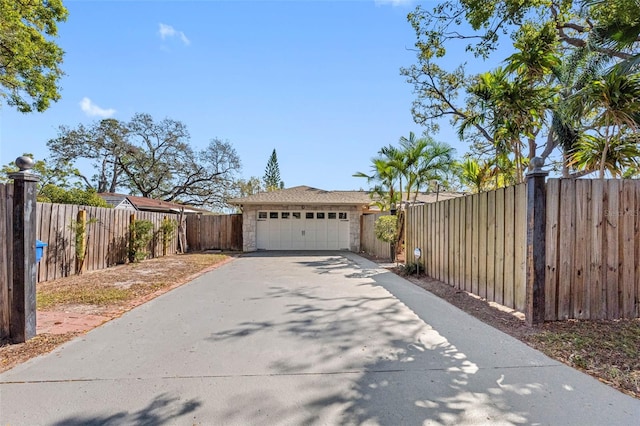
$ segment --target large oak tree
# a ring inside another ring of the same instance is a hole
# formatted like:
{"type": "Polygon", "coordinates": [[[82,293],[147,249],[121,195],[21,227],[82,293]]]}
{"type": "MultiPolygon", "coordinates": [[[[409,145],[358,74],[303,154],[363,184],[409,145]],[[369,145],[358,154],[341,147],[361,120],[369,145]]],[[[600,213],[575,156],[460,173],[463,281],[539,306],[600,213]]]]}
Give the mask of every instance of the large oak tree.
{"type": "Polygon", "coordinates": [[[149,114],[135,114],[129,122],[125,123],[112,119],[103,120],[88,126],[80,125],[76,128],[60,127],[58,137],[49,141],[48,145],[55,161],[72,162],[82,159],[88,160],[96,172],[94,176],[83,176],[84,183],[100,192],[128,192],[134,195],[204,207],[226,208],[225,201],[237,192],[237,174],[241,168],[240,159],[230,142],[213,138],[205,148],[197,150],[191,146],[189,133],[184,123],[168,118],[156,122],[149,114]]]}

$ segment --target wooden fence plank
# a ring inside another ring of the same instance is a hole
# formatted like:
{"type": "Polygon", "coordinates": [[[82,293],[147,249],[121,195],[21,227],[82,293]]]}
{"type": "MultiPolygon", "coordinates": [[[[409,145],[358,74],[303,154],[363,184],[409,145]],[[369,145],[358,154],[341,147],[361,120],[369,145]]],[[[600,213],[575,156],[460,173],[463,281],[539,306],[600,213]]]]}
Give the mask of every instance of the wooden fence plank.
{"type": "Polygon", "coordinates": [[[47,277],[48,280],[55,280],[61,276],[62,265],[64,262],[63,238],[60,234],[60,225],[58,217],[60,208],[58,204],[52,204],[50,212],[50,221],[48,233],[48,252],[51,257],[52,262],[47,277]]]}
{"type": "Polygon", "coordinates": [[[435,277],[435,267],[436,263],[435,260],[437,255],[435,249],[435,243],[436,239],[435,230],[435,204],[429,204],[424,206],[426,207],[425,214],[426,216],[424,222],[426,226],[423,236],[425,239],[425,244],[428,248],[428,260],[425,271],[430,277],[435,277]]]}
{"type": "Polygon", "coordinates": [[[465,199],[465,254],[464,277],[464,281],[463,290],[470,292],[472,289],[472,280],[473,248],[473,226],[475,218],[473,214],[474,210],[473,211],[474,197],[468,195],[465,199]]]}
{"type": "Polygon", "coordinates": [[[619,203],[619,195],[620,180],[613,179],[606,182],[606,187],[607,211],[605,215],[605,233],[606,255],[606,273],[605,280],[606,294],[607,318],[612,319],[620,318],[620,313],[618,299],[618,267],[619,255],[618,228],[620,216],[619,203]]]}
{"type": "Polygon", "coordinates": [[[595,179],[592,183],[592,197],[591,202],[593,226],[591,232],[591,239],[592,243],[591,248],[590,275],[591,279],[590,298],[590,310],[592,319],[602,319],[606,318],[606,296],[603,298],[603,290],[607,290],[603,283],[604,279],[603,256],[605,222],[603,200],[604,181],[595,179]]]}
{"type": "Polygon", "coordinates": [[[502,256],[496,254],[496,191],[491,191],[487,193],[487,252],[486,272],[487,276],[486,283],[486,298],[491,301],[495,301],[495,289],[496,285],[495,278],[495,269],[496,257],[502,256]]]}
{"type": "Polygon", "coordinates": [[[466,256],[466,239],[465,235],[466,231],[466,197],[461,197],[457,199],[458,201],[458,205],[457,207],[459,212],[458,225],[459,236],[458,241],[457,259],[458,265],[457,271],[458,275],[456,287],[459,290],[464,288],[466,256]]]}
{"type": "Polygon", "coordinates": [[[9,193],[11,184],[4,184],[0,183],[0,339],[8,338],[10,335],[10,311],[11,307],[9,302],[10,294],[10,282],[12,259],[11,253],[13,252],[12,243],[12,227],[10,227],[10,216],[13,209],[12,199],[9,193]]]}
{"type": "Polygon", "coordinates": [[[546,230],[545,243],[546,247],[545,252],[546,267],[545,274],[545,320],[554,321],[558,319],[557,307],[558,271],[558,256],[560,208],[560,179],[548,179],[546,190],[547,195],[546,210],[546,230]]]}
{"type": "Polygon", "coordinates": [[[516,213],[515,194],[515,186],[505,187],[505,243],[504,266],[504,305],[511,308],[515,308],[515,249],[516,245],[515,238],[515,217],[516,213]],[[509,214],[511,212],[514,214],[509,214]]]}
{"type": "Polygon", "coordinates": [[[496,191],[495,198],[495,255],[494,278],[494,301],[500,304],[504,304],[504,263],[505,241],[505,216],[508,212],[505,212],[505,200],[504,196],[505,192],[504,188],[501,188],[496,191]]]}
{"type": "Polygon", "coordinates": [[[480,204],[480,194],[476,194],[472,197],[474,198],[472,215],[474,219],[474,225],[472,229],[472,265],[471,288],[471,293],[478,294],[479,282],[479,265],[480,261],[479,259],[480,253],[479,238],[480,218],[479,220],[480,204]]]}
{"type": "Polygon", "coordinates": [[[453,208],[453,216],[455,221],[454,226],[454,244],[453,257],[454,279],[452,284],[458,289],[460,288],[461,278],[462,251],[461,237],[463,230],[463,213],[462,206],[463,198],[457,198],[452,200],[453,208]]]}
{"type": "Polygon", "coordinates": [[[635,309],[635,269],[636,265],[635,224],[637,215],[635,193],[635,182],[631,180],[622,181],[620,208],[619,239],[620,244],[619,251],[621,256],[620,261],[620,270],[619,278],[621,299],[619,304],[620,312],[620,316],[624,318],[633,318],[635,309]]]}
{"type": "Polygon", "coordinates": [[[591,180],[575,180],[575,225],[574,229],[575,237],[575,246],[572,254],[573,258],[573,272],[571,290],[573,299],[572,306],[572,313],[571,317],[579,319],[588,318],[589,314],[589,273],[591,214],[590,204],[591,180]]]}
{"type": "Polygon", "coordinates": [[[423,243],[423,265],[425,274],[430,276],[432,270],[431,267],[432,254],[431,241],[427,232],[431,231],[429,230],[430,221],[430,210],[433,205],[424,205],[421,210],[421,215],[417,218],[422,224],[422,229],[423,234],[419,238],[418,244],[423,243]]]}
{"type": "Polygon", "coordinates": [[[515,214],[514,233],[515,237],[514,276],[514,302],[516,310],[523,312],[525,307],[526,300],[526,252],[527,230],[527,184],[523,183],[515,186],[515,214]]]}
{"type": "Polygon", "coordinates": [[[567,319],[571,317],[572,313],[571,303],[572,299],[571,285],[572,281],[573,267],[575,228],[574,220],[575,208],[575,179],[562,179],[560,182],[560,228],[562,231],[559,235],[559,263],[558,267],[559,271],[558,286],[558,315],[559,319],[567,319]]]}
{"type": "Polygon", "coordinates": [[[440,263],[439,271],[440,281],[447,283],[447,279],[446,272],[447,274],[448,251],[447,249],[448,245],[447,237],[448,239],[448,219],[446,205],[446,201],[441,201],[438,203],[440,216],[439,225],[439,237],[440,235],[439,241],[440,263]]]}
{"type": "Polygon", "coordinates": [[[442,229],[442,203],[435,203],[435,214],[436,214],[434,223],[435,225],[434,232],[435,242],[436,240],[435,251],[436,255],[434,256],[436,260],[435,271],[435,279],[441,280],[442,264],[442,240],[443,236],[442,229]]]}
{"type": "Polygon", "coordinates": [[[478,286],[475,293],[485,299],[487,295],[487,263],[488,259],[487,250],[488,210],[488,196],[487,191],[479,194],[479,216],[478,231],[479,246],[478,260],[479,264],[478,269],[478,286]]]}
{"type": "Polygon", "coordinates": [[[455,200],[451,199],[446,202],[448,210],[448,238],[447,242],[448,248],[448,263],[447,270],[448,284],[452,286],[456,286],[456,276],[455,265],[457,242],[457,222],[456,218],[457,216],[455,208],[455,200]]]}

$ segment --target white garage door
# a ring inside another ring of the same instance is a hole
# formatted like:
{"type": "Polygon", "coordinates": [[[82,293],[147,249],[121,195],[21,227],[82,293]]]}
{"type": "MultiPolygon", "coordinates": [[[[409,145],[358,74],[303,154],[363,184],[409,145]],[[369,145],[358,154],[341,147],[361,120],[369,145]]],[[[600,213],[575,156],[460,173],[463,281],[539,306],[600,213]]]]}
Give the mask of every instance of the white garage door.
{"type": "Polygon", "coordinates": [[[308,211],[259,211],[257,219],[257,249],[262,250],[336,250],[349,249],[349,221],[348,212],[308,211]]]}

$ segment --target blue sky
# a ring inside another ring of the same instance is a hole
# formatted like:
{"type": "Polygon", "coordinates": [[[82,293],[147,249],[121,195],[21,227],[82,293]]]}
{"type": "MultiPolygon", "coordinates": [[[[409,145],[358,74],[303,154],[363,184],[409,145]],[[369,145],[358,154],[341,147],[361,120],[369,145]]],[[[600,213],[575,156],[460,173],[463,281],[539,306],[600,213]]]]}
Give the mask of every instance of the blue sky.
{"type": "MultiPolygon", "coordinates": [[[[405,16],[417,6],[411,0],[291,1],[66,1],[70,19],[60,25],[58,43],[66,52],[63,68],[66,74],[62,81],[62,99],[44,113],[21,114],[3,104],[0,113],[0,164],[9,163],[24,152],[32,152],[37,159],[47,157],[46,141],[57,136],[58,125],[89,124],[109,116],[126,122],[137,112],[150,114],[157,120],[169,118],[183,122],[188,128],[194,148],[204,148],[213,137],[230,141],[243,161],[242,177],[262,176],[272,150],[277,149],[281,176],[286,186],[307,185],[324,189],[367,189],[366,180],[352,177],[356,171],[369,171],[370,160],[382,146],[397,142],[400,136],[423,131],[411,118],[412,87],[400,76],[399,68],[416,62],[412,48],[416,37],[405,16]]],[[[446,126],[435,138],[452,144],[461,156],[467,149],[446,126]]]]}

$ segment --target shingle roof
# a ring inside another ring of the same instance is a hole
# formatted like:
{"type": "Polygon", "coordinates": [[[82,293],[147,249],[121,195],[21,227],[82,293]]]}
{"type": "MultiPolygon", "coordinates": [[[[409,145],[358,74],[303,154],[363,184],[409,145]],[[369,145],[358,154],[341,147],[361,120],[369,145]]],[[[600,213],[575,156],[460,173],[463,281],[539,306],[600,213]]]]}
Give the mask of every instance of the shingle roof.
{"type": "MultiPolygon", "coordinates": [[[[467,194],[462,193],[450,192],[441,192],[437,194],[433,192],[428,193],[418,193],[416,200],[417,203],[433,203],[437,201],[441,201],[466,195],[467,194]]],[[[409,198],[410,198],[410,203],[413,203],[414,198],[414,194],[412,193],[409,198]]],[[[402,193],[402,201],[405,202],[406,200],[406,193],[402,193]]]]}
{"type": "Polygon", "coordinates": [[[298,186],[290,188],[267,192],[262,192],[242,198],[229,199],[228,203],[234,205],[265,204],[304,204],[355,205],[369,205],[371,200],[367,192],[363,191],[328,191],[306,186],[298,186]]]}
{"type": "MultiPolygon", "coordinates": [[[[290,188],[267,192],[261,192],[247,197],[231,199],[228,203],[234,205],[246,205],[269,204],[275,205],[292,204],[299,204],[314,205],[324,204],[335,205],[358,205],[367,206],[371,205],[372,200],[368,192],[364,191],[328,191],[306,186],[297,186],[290,188]]],[[[460,193],[442,192],[438,194],[434,193],[419,193],[416,200],[417,202],[430,203],[440,200],[444,200],[465,195],[460,193]]],[[[413,202],[413,194],[409,199],[413,202]]],[[[403,200],[407,198],[403,193],[403,200]]]]}
{"type": "Polygon", "coordinates": [[[207,211],[189,206],[179,204],[150,198],[112,193],[100,193],[99,195],[106,201],[111,204],[116,205],[121,201],[127,199],[137,210],[144,211],[169,212],[176,212],[184,209],[184,213],[208,212],[207,211]]]}

